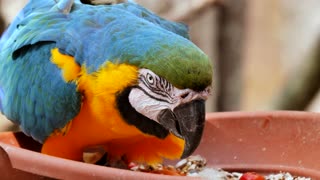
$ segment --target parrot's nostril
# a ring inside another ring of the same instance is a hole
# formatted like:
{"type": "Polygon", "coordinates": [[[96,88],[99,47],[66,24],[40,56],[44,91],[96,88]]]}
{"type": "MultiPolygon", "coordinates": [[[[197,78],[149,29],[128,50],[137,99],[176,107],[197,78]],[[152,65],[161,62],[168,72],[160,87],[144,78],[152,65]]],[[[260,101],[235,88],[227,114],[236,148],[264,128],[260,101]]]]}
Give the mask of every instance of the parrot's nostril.
{"type": "Polygon", "coordinates": [[[185,93],[180,96],[182,99],[185,99],[189,94],[190,93],[185,93]]]}

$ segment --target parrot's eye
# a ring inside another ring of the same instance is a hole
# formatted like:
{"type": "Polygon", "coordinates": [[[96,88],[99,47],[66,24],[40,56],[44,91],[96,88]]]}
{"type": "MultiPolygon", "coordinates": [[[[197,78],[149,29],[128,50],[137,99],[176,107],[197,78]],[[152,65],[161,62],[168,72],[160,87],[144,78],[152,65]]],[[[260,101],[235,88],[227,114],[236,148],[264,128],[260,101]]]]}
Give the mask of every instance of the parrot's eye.
{"type": "Polygon", "coordinates": [[[171,90],[172,89],[172,85],[166,80],[163,78],[156,75],[156,74],[149,70],[141,70],[140,79],[147,88],[152,91],[159,93],[163,93],[167,94],[164,96],[168,96],[168,94],[171,90]]]}
{"type": "Polygon", "coordinates": [[[146,69],[142,69],[141,68],[139,77],[140,83],[139,88],[144,90],[149,96],[152,96],[156,98],[157,99],[163,99],[163,101],[170,101],[171,97],[170,92],[171,94],[172,85],[165,79],[157,75],[151,71],[146,69]]]}
{"type": "Polygon", "coordinates": [[[146,78],[147,80],[150,85],[154,85],[154,77],[150,74],[148,73],[146,76],[146,78]]]}

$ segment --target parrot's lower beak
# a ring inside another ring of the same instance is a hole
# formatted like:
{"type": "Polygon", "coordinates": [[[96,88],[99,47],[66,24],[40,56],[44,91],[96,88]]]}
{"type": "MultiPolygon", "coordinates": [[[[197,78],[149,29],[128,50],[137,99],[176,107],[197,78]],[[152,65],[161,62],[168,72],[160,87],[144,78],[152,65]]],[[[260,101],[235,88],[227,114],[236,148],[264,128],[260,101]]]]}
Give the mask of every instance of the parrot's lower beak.
{"type": "Polygon", "coordinates": [[[185,140],[185,144],[184,149],[181,158],[185,158],[192,154],[199,144],[201,139],[204,127],[205,121],[205,100],[194,100],[188,103],[184,104],[177,107],[172,111],[168,109],[162,110],[159,115],[158,119],[161,125],[162,125],[172,133],[177,136],[185,140]]]}

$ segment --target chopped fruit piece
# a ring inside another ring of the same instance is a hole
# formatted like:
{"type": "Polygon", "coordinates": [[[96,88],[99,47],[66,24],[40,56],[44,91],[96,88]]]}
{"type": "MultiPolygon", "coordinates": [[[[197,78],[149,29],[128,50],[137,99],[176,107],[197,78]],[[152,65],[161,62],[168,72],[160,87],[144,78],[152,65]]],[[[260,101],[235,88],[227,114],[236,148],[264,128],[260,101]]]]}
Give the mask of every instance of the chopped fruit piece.
{"type": "Polygon", "coordinates": [[[128,165],[128,169],[132,170],[139,165],[135,164],[137,163],[132,162],[131,161],[128,165]]]}
{"type": "Polygon", "coordinates": [[[83,153],[83,161],[86,163],[94,164],[98,162],[106,153],[103,147],[99,146],[94,146],[96,147],[90,147],[85,149],[83,153]]]}
{"type": "Polygon", "coordinates": [[[244,174],[240,177],[240,180],[265,180],[264,176],[258,174],[253,172],[248,172],[244,174]]]}

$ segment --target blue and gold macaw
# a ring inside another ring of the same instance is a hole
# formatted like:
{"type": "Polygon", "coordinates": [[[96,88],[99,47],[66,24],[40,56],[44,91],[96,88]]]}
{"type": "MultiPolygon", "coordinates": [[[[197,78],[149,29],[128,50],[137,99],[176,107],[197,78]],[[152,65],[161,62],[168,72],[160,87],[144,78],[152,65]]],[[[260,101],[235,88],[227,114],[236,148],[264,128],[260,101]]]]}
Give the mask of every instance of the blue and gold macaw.
{"type": "Polygon", "coordinates": [[[205,116],[205,101],[208,97],[212,80],[212,67],[209,59],[201,50],[190,41],[187,27],[183,24],[167,21],[131,1],[112,5],[99,5],[85,4],[78,0],[31,0],[19,14],[0,40],[0,110],[9,119],[20,126],[24,133],[43,143],[42,153],[80,161],[84,149],[91,146],[102,145],[111,156],[125,156],[128,161],[152,163],[160,162],[163,158],[174,159],[189,156],[199,144],[204,126],[205,116]]]}

